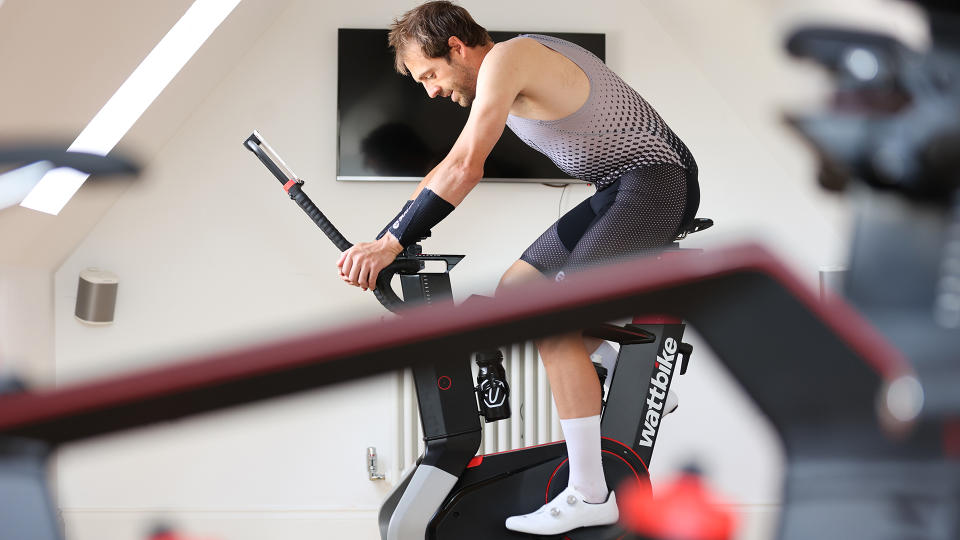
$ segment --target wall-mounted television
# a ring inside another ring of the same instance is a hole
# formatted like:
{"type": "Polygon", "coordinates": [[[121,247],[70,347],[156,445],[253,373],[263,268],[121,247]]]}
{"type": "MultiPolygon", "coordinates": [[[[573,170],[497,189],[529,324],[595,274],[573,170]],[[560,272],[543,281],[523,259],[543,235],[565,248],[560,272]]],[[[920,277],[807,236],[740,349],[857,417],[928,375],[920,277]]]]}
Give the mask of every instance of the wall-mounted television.
{"type": "MultiPolygon", "coordinates": [[[[387,46],[387,31],[382,29],[338,29],[338,139],[337,180],[377,180],[420,181],[450,150],[467,120],[469,110],[445,99],[430,99],[421,85],[408,76],[402,76],[393,69],[393,51],[387,46]]],[[[570,181],[570,177],[560,170],[546,157],[530,148],[505,127],[504,133],[485,163],[485,181],[508,181],[531,182],[570,181]]],[[[578,44],[605,60],[605,34],[594,33],[528,32],[555,36],[578,44]]],[[[496,43],[526,32],[489,32],[496,43]]]]}

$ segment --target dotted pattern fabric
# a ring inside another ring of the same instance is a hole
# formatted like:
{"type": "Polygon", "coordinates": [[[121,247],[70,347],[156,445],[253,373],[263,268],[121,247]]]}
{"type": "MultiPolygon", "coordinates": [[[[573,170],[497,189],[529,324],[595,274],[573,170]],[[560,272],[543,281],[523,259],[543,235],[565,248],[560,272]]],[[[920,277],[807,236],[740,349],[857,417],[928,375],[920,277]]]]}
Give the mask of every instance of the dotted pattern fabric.
{"type": "Polygon", "coordinates": [[[590,81],[590,93],[588,99],[580,109],[565,118],[551,121],[535,120],[509,115],[506,124],[526,144],[550,158],[561,170],[573,177],[596,184],[600,188],[610,185],[625,173],[642,166],[658,164],[674,164],[686,169],[692,166],[693,158],[686,146],[673,132],[649,103],[604,64],[599,58],[580,46],[558,38],[534,34],[519,36],[531,38],[567,57],[582,69],[590,81]]]}
{"type": "Polygon", "coordinates": [[[698,205],[698,200],[687,195],[696,188],[696,167],[689,171],[677,165],[662,164],[633,169],[620,178],[620,182],[608,189],[617,189],[612,203],[600,208],[591,221],[582,220],[585,205],[590,205],[593,199],[600,197],[609,198],[609,193],[600,191],[564,215],[546,231],[522,254],[521,258],[550,278],[561,280],[568,274],[593,266],[663,248],[674,240],[687,214],[695,214],[697,208],[687,208],[688,205],[698,205]],[[564,239],[558,232],[558,228],[564,229],[564,239]],[[572,225],[573,219],[581,222],[579,226],[572,225]],[[571,251],[564,244],[574,246],[571,251]]]}

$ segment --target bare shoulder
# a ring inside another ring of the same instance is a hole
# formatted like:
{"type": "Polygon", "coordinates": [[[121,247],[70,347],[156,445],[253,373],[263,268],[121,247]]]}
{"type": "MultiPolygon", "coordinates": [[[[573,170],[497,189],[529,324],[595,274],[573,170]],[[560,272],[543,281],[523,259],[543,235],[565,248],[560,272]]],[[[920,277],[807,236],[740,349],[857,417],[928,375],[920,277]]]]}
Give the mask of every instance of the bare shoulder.
{"type": "Polygon", "coordinates": [[[513,54],[528,55],[542,49],[542,45],[533,38],[522,36],[518,36],[495,44],[494,49],[500,48],[504,54],[513,54]]]}
{"type": "Polygon", "coordinates": [[[525,37],[518,37],[505,41],[496,43],[486,56],[480,70],[524,70],[528,67],[536,65],[537,57],[542,53],[543,47],[536,40],[525,37]]]}

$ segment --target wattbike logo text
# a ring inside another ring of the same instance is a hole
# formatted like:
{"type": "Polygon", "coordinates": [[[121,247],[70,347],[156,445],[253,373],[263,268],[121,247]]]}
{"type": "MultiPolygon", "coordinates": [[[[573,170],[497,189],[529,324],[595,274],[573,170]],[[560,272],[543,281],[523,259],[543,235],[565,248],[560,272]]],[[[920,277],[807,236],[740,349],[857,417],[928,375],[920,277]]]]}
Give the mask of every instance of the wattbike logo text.
{"type": "Polygon", "coordinates": [[[672,338],[667,338],[664,343],[663,349],[657,359],[658,370],[652,378],[647,401],[647,410],[644,422],[644,428],[641,434],[641,438],[637,443],[642,446],[652,447],[662,415],[675,357],[678,349],[678,343],[672,338]]]}

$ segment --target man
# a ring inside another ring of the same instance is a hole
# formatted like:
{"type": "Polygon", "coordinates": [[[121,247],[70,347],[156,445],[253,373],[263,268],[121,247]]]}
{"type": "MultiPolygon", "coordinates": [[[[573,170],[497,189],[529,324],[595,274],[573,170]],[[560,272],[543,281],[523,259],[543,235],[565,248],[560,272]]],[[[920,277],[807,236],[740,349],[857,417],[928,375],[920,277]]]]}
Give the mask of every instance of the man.
{"type": "MultiPolygon", "coordinates": [[[[374,242],[356,244],[337,261],[342,280],[363,289],[374,288],[377,274],[405,248],[449,214],[482,179],[484,161],[507,125],[530,146],[551,158],[565,173],[595,184],[598,192],[563,216],[527,249],[502,277],[500,287],[545,277],[560,280],[571,271],[667,245],[694,218],[699,202],[696,164],[689,151],[647,102],[591,53],[571,43],[547,36],[529,35],[494,44],[485,29],[477,24],[466,10],[445,0],[423,4],[395,20],[388,39],[396,54],[396,69],[421,83],[431,98],[442,97],[472,108],[465,127],[448,155],[422,180],[410,199],[374,242]]],[[[535,534],[558,534],[578,527],[611,524],[619,518],[614,494],[607,489],[601,464],[600,439],[601,387],[588,355],[598,343],[585,343],[581,332],[541,339],[537,343],[552,388],[568,450],[570,477],[567,489],[535,513],[507,518],[508,529],[535,534]]]]}

